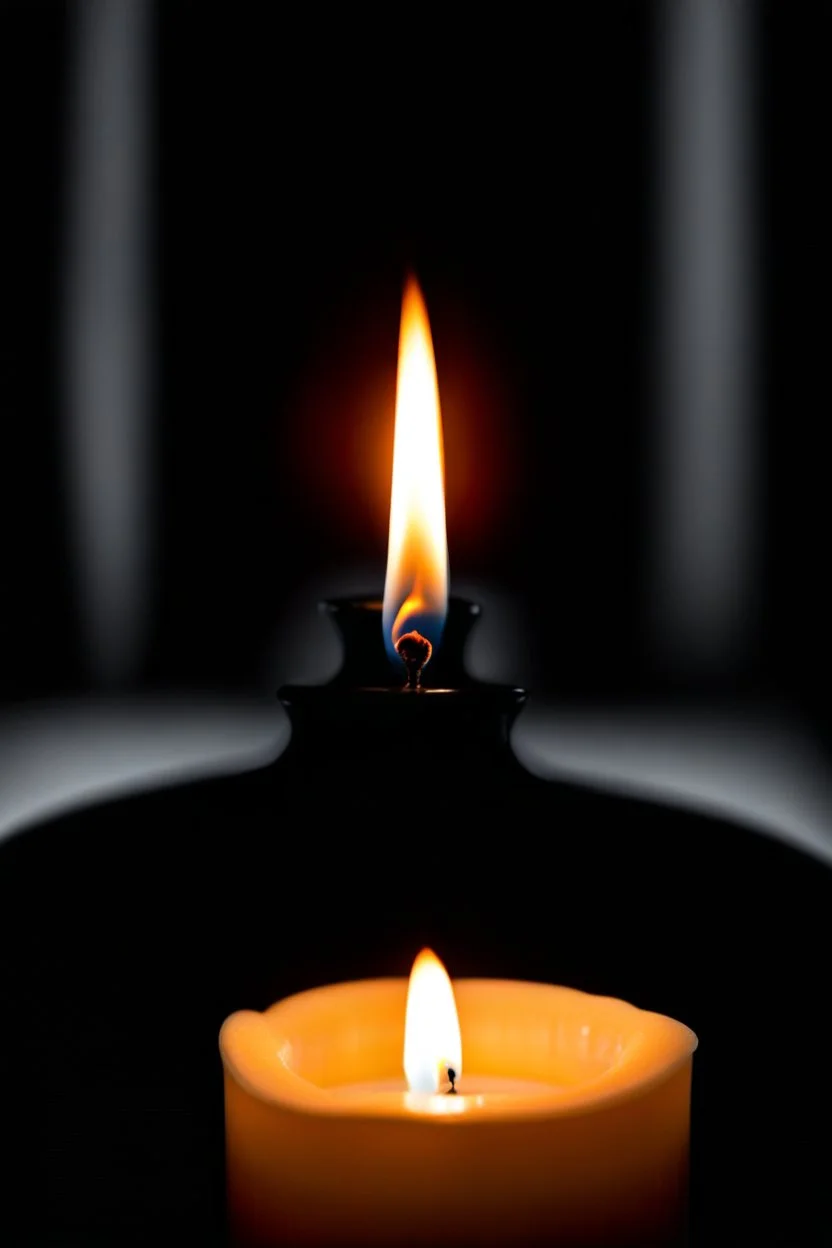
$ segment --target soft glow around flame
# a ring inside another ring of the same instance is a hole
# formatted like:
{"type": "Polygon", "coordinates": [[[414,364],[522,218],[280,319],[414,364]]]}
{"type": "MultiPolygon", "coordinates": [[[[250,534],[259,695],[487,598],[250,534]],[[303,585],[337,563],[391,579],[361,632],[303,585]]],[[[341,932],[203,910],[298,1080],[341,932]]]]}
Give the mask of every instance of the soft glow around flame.
{"type": "Polygon", "coordinates": [[[405,1024],[404,1071],[411,1092],[434,1093],[449,1089],[448,1068],[452,1068],[458,1079],[462,1068],[462,1050],[459,1024],[452,985],[443,965],[431,950],[424,948],[415,960],[409,983],[405,1024]]]}
{"type": "Polygon", "coordinates": [[[399,662],[394,643],[404,634],[415,629],[436,646],[440,640],[447,610],[448,582],[448,558],[445,515],[442,429],[433,346],[427,312],[418,283],[411,277],[404,291],[400,331],[388,555],[383,607],[383,627],[386,648],[392,660],[399,662]]]}

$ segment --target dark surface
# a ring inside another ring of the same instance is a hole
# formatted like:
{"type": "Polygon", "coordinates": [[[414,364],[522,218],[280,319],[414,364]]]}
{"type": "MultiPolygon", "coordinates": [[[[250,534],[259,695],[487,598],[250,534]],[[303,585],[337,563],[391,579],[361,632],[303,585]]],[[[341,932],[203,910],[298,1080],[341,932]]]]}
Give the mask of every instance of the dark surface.
{"type": "Polygon", "coordinates": [[[27,1232],[83,1243],[212,1243],[221,1235],[223,1195],[221,1077],[216,1035],[225,1016],[239,1007],[260,1008],[293,991],[355,977],[405,974],[423,943],[435,948],[454,975],[504,976],[558,982],[620,997],[679,1018],[696,1030],[693,1153],[695,1243],[825,1244],[831,1231],[825,1150],[814,1142],[832,1107],[826,1064],[827,929],[832,880],[826,868],[771,840],[720,821],[531,779],[511,764],[501,769],[486,749],[426,760],[420,775],[402,766],[395,745],[365,753],[359,723],[337,751],[298,746],[274,766],[237,778],[203,782],[81,811],[15,837],[0,850],[0,930],[2,941],[4,1132],[16,1145],[3,1173],[4,1244],[26,1243],[27,1232]]]}
{"type": "Polygon", "coordinates": [[[340,599],[326,606],[346,646],[343,669],[329,685],[281,690],[294,729],[287,752],[270,767],[237,778],[206,781],[91,808],[15,837],[0,854],[0,936],[9,951],[0,988],[5,1009],[3,1068],[12,1075],[4,1109],[8,1134],[19,1141],[4,1190],[3,1215],[12,1244],[37,1234],[111,1244],[131,1235],[145,1243],[223,1243],[223,1115],[217,1033],[224,1018],[238,1008],[262,1008],[290,993],[321,984],[375,975],[405,975],[422,945],[435,947],[454,976],[479,975],[557,982],[613,996],[680,1018],[700,1035],[694,1079],[692,1220],[698,1246],[729,1234],[761,1244],[820,1245],[830,1232],[824,1159],[810,1139],[832,1107],[832,1094],[823,1074],[825,931],[832,879],[828,869],[782,845],[726,823],[531,778],[507,747],[508,731],[525,698],[522,690],[473,681],[464,673],[464,645],[477,610],[451,599],[448,627],[425,681],[452,674],[460,687],[411,692],[394,683],[403,675],[387,667],[388,687],[365,688],[348,681],[384,674],[380,603],[340,599]]]}

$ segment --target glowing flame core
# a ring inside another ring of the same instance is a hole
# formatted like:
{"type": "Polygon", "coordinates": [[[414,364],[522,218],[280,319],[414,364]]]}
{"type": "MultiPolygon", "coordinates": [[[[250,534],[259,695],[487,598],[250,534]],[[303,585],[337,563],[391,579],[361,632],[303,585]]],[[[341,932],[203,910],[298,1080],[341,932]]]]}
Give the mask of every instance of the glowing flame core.
{"type": "Polygon", "coordinates": [[[436,1093],[449,1086],[448,1069],[452,1069],[458,1079],[462,1068],[462,1050],[460,1030],[452,985],[444,966],[431,950],[423,949],[415,960],[409,983],[405,1024],[404,1071],[411,1092],[436,1093]]]}

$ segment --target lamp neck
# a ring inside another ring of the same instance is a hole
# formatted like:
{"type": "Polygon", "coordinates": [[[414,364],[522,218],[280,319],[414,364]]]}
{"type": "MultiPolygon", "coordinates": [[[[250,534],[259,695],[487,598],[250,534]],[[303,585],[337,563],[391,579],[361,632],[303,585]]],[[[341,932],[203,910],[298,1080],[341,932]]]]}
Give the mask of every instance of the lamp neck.
{"type": "Polygon", "coordinates": [[[278,693],[292,723],[292,740],[285,760],[355,771],[367,765],[377,772],[388,766],[396,776],[411,769],[415,775],[428,768],[435,776],[466,763],[478,766],[517,767],[508,743],[512,724],[527,698],[524,690],[470,680],[464,668],[463,657],[468,636],[480,613],[478,605],[451,597],[444,632],[424,672],[422,688],[406,689],[406,669],[389,661],[382,632],[382,602],[375,598],[333,600],[322,605],[342,638],[345,656],[340,672],[327,686],[286,686],[278,693]]]}

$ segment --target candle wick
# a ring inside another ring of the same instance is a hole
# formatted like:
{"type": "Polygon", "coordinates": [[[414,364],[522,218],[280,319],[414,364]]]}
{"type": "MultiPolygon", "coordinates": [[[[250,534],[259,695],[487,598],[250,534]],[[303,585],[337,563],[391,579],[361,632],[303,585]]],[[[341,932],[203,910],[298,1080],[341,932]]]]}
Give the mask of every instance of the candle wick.
{"type": "Polygon", "coordinates": [[[432,645],[430,641],[419,633],[413,630],[400,638],[395,644],[396,650],[405,666],[407,674],[407,688],[415,690],[420,689],[422,672],[432,655],[432,645]]]}
{"type": "Polygon", "coordinates": [[[447,1071],[447,1075],[451,1085],[448,1094],[457,1094],[457,1090],[455,1083],[457,1075],[454,1069],[448,1066],[447,1071]]]}

